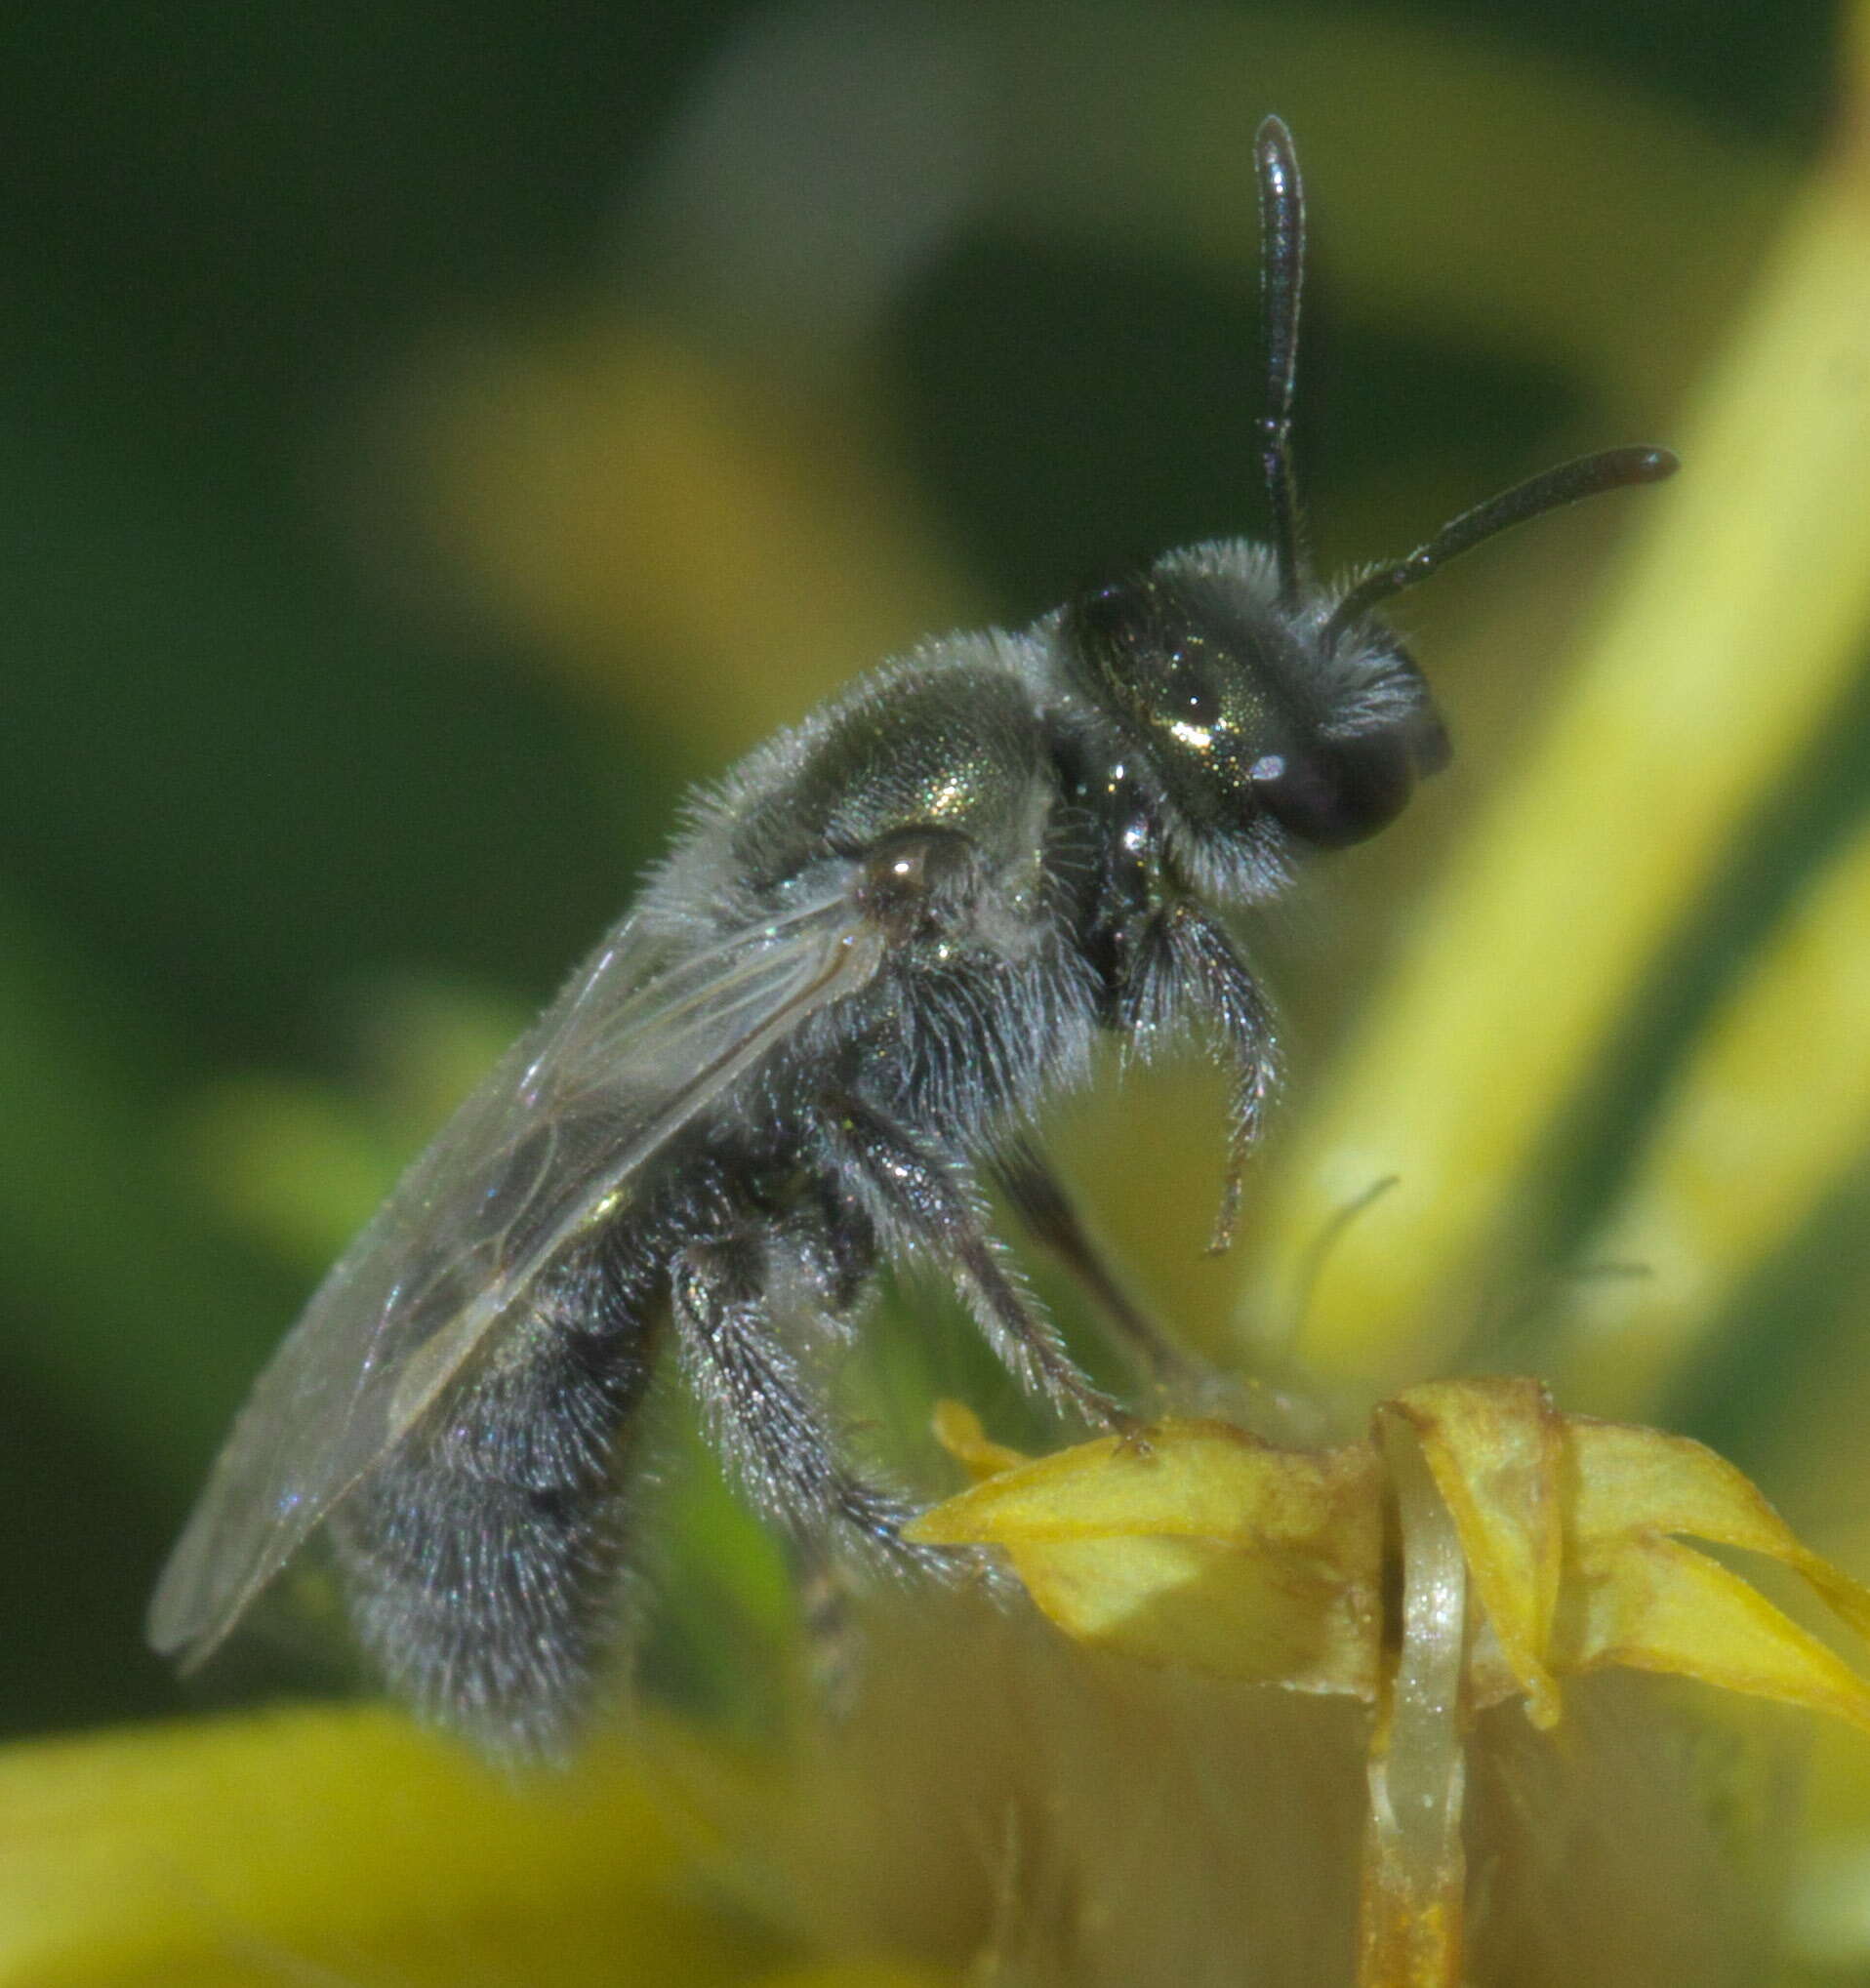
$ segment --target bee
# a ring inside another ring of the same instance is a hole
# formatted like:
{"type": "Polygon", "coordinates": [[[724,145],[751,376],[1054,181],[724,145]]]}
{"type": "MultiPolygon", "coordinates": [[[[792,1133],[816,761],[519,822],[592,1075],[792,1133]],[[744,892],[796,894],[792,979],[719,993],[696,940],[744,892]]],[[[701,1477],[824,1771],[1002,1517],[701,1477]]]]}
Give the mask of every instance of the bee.
{"type": "Polygon", "coordinates": [[[653,1371],[671,1355],[731,1475],[756,1509],[806,1542],[851,1542],[886,1562],[928,1561],[902,1537],[913,1503],[857,1466],[804,1354],[846,1331],[884,1266],[918,1262],[945,1272],[996,1354],[1032,1395],[1099,1428],[1128,1427],[1124,1406],[1090,1381],[990,1228],[982,1185],[995,1180],[1146,1354],[1160,1347],[1120,1295],[1024,1127],[1043,1098],[1083,1079],[1100,1035],[1146,1054],[1188,1028],[1207,1034],[1231,1075],[1231,1130],[1216,1246],[1233,1231],[1243,1164],[1277,1078],[1275,1021],[1223,914],[1283,896],[1305,855],[1360,842],[1390,824],[1449,746],[1421,671],[1379,610],[1451,559],[1507,527],[1594,493],[1666,477],[1676,460],[1660,448],[1617,448],[1553,468],[1459,515],[1407,556],[1337,585],[1319,582],[1307,559],[1290,440],[1304,250],[1303,188],[1289,132],[1270,117],[1256,135],[1267,398],[1258,432],[1271,539],[1202,543],[1083,590],[1025,630],[950,634],[881,667],[751,755],[706,795],[630,911],[408,1173],[328,1276],[254,1389],[158,1586],[148,1623],[153,1646],[192,1666],[213,1651],[316,1527],[329,1529],[356,1637],[389,1685],[421,1713],[505,1757],[559,1756],[573,1744],[613,1661],[630,1522],[630,1450],[653,1371]]]}

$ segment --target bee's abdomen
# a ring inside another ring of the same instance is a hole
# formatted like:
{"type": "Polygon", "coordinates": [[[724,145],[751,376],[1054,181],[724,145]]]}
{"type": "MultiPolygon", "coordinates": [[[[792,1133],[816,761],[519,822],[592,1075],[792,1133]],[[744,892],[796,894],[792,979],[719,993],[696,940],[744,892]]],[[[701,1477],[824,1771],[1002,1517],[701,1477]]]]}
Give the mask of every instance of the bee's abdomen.
{"type": "Polygon", "coordinates": [[[332,1523],[356,1637],[389,1682],[425,1718],[460,1730],[492,1755],[549,1759],[568,1752],[608,1666],[618,1613],[617,1588],[627,1514],[619,1456],[647,1382],[648,1333],[638,1326],[601,1333],[569,1328],[572,1307],[547,1298],[527,1325],[508,1335],[498,1361],[466,1376],[341,1507],[332,1523]]]}

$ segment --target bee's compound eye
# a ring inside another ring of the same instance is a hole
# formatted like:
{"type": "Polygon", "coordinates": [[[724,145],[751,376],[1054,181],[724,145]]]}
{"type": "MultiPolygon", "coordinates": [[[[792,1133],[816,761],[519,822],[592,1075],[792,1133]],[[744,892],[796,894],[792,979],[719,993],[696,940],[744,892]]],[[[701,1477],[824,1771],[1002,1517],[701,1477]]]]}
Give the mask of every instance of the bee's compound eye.
{"type": "Polygon", "coordinates": [[[1407,743],[1395,734],[1376,734],[1366,738],[1320,745],[1304,754],[1270,754],[1253,764],[1248,775],[1255,800],[1293,834],[1316,847],[1332,848],[1354,845],[1383,829],[1401,812],[1412,790],[1415,769],[1407,743]]]}

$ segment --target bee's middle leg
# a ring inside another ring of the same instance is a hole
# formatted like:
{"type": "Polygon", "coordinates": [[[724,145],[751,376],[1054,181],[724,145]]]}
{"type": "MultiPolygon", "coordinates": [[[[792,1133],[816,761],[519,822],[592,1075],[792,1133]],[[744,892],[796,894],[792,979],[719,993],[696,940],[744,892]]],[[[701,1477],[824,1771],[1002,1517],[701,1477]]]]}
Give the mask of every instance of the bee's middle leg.
{"type": "Polygon", "coordinates": [[[1105,1429],[1126,1429],[1132,1420],[1117,1401],[1094,1385],[1072,1358],[1054,1324],[1017,1281],[988,1227],[977,1194],[966,1180],[922,1148],[913,1134],[863,1104],[843,1098],[827,1104],[822,1122],[827,1139],[865,1186],[872,1215],[881,1230],[917,1248],[951,1271],[989,1343],[1021,1384],[1105,1429]]]}

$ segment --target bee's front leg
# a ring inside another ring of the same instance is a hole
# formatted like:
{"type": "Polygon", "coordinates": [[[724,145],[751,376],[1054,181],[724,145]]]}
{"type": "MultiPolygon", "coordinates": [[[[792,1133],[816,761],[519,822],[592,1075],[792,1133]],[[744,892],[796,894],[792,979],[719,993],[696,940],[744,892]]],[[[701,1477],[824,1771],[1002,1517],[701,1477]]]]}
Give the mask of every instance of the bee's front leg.
{"type": "Polygon", "coordinates": [[[1192,901],[1181,897],[1153,912],[1132,939],[1116,1017],[1118,1029],[1144,1045],[1166,1028],[1193,1022],[1212,1033],[1233,1072],[1229,1154],[1221,1200],[1208,1247],[1213,1254],[1227,1250],[1239,1220],[1244,1169],[1280,1074],[1276,1022],[1260,987],[1223,927],[1192,901]]]}

